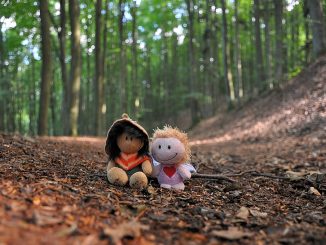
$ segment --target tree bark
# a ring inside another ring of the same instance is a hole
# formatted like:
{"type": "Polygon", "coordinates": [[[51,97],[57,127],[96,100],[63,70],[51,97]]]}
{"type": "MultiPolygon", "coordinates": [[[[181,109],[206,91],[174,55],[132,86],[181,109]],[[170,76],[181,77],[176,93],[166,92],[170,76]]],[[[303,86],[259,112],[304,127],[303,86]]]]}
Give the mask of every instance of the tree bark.
{"type": "Polygon", "coordinates": [[[96,24],[95,43],[95,97],[96,107],[95,105],[96,110],[95,125],[96,135],[101,135],[103,128],[103,118],[104,120],[103,111],[105,114],[104,107],[104,90],[103,61],[102,38],[103,30],[102,9],[102,0],[96,0],[96,15],[95,22],[96,24]]]}
{"type": "Polygon", "coordinates": [[[63,86],[63,97],[62,102],[61,115],[63,130],[63,134],[65,135],[69,134],[69,120],[70,116],[69,112],[70,104],[69,97],[70,99],[70,93],[69,88],[70,88],[67,74],[66,57],[66,12],[65,8],[66,4],[66,0],[60,0],[60,31],[58,32],[59,42],[60,55],[59,55],[61,70],[61,78],[63,86]]]}
{"type": "Polygon", "coordinates": [[[134,89],[134,95],[133,106],[136,120],[138,120],[140,116],[140,102],[141,104],[140,97],[140,87],[138,79],[138,64],[137,43],[137,10],[136,1],[133,1],[133,6],[131,7],[132,23],[132,83],[134,86],[133,91],[134,89]]]}
{"type": "Polygon", "coordinates": [[[227,52],[228,47],[227,45],[228,39],[228,31],[227,26],[226,11],[226,7],[225,0],[221,0],[222,10],[222,24],[223,28],[222,29],[222,39],[223,59],[223,63],[224,71],[223,69],[225,86],[226,94],[226,101],[229,106],[231,102],[230,79],[229,81],[230,70],[229,72],[228,51],[227,52]]]}
{"type": "Polygon", "coordinates": [[[30,79],[31,86],[29,96],[29,133],[32,135],[36,134],[35,133],[35,125],[36,107],[35,109],[36,101],[36,95],[35,68],[35,61],[33,55],[32,55],[30,59],[31,63],[31,74],[30,79]]]}
{"type": "Polygon", "coordinates": [[[189,41],[188,56],[190,65],[188,66],[189,78],[189,91],[191,95],[190,99],[189,99],[192,118],[192,124],[196,124],[199,120],[201,116],[200,117],[200,112],[198,104],[196,98],[194,98],[195,87],[195,83],[196,71],[197,71],[195,63],[194,52],[195,54],[194,43],[194,4],[193,0],[184,0],[186,1],[188,16],[188,23],[189,41]]]}
{"type": "Polygon", "coordinates": [[[307,5],[309,10],[309,14],[311,19],[311,26],[313,38],[313,48],[314,56],[317,57],[322,54],[325,53],[326,49],[326,34],[324,18],[322,5],[320,0],[307,0],[307,5]]]}
{"type": "MultiPolygon", "coordinates": [[[[4,42],[2,30],[2,23],[0,20],[0,93],[4,93],[4,88],[3,84],[4,80],[4,42]]],[[[1,94],[0,99],[0,132],[3,131],[1,132],[5,131],[5,103],[4,98],[6,97],[5,94],[1,94]]]]}
{"type": "Polygon", "coordinates": [[[256,86],[258,90],[262,90],[264,83],[264,66],[263,62],[262,45],[261,37],[260,22],[260,1],[258,0],[254,0],[254,8],[255,28],[255,45],[256,53],[255,51],[256,57],[257,77],[256,86]]]}
{"type": "Polygon", "coordinates": [[[283,0],[274,0],[275,14],[274,13],[275,21],[275,34],[276,38],[275,51],[275,76],[276,84],[278,84],[282,82],[283,76],[283,29],[282,25],[283,13],[283,0]]]}
{"type": "Polygon", "coordinates": [[[39,109],[38,130],[38,135],[46,135],[48,132],[48,113],[50,98],[50,89],[52,81],[52,67],[51,46],[50,21],[48,4],[48,0],[39,0],[40,11],[41,25],[41,47],[42,59],[41,82],[41,89],[39,109]]]}
{"type": "Polygon", "coordinates": [[[79,17],[80,15],[79,4],[77,0],[69,0],[69,11],[71,31],[71,62],[70,85],[71,91],[70,116],[70,134],[74,136],[78,135],[78,125],[79,103],[80,84],[81,64],[81,59],[80,36],[80,26],[79,17]]]}
{"type": "Polygon", "coordinates": [[[265,29],[264,27],[265,43],[265,61],[266,67],[265,65],[266,71],[266,77],[267,85],[270,86],[271,84],[271,75],[272,77],[271,68],[271,61],[270,42],[270,26],[269,22],[270,16],[270,8],[269,1],[264,1],[264,21],[265,29]]]}
{"type": "Polygon", "coordinates": [[[124,11],[125,4],[124,0],[119,0],[118,7],[119,14],[118,15],[118,19],[119,39],[120,59],[120,92],[121,98],[120,96],[121,102],[121,110],[124,112],[128,113],[127,103],[128,99],[126,89],[127,89],[126,84],[126,69],[125,58],[124,37],[124,25],[123,21],[124,15],[125,9],[124,11]]]}
{"type": "Polygon", "coordinates": [[[87,41],[86,45],[87,49],[86,56],[86,70],[87,78],[86,89],[86,94],[84,98],[86,99],[85,106],[85,113],[86,133],[89,134],[95,134],[96,132],[94,127],[95,123],[93,119],[95,118],[95,109],[93,105],[93,100],[94,100],[92,92],[94,87],[93,86],[93,81],[91,71],[91,56],[90,52],[91,48],[91,22],[89,18],[88,17],[86,21],[87,25],[86,32],[87,41]]]}
{"type": "Polygon", "coordinates": [[[242,90],[242,71],[241,52],[241,46],[239,40],[239,25],[238,6],[238,0],[234,0],[234,10],[235,24],[234,45],[235,43],[234,52],[235,64],[236,68],[235,77],[235,98],[237,103],[239,104],[240,100],[240,87],[242,90]]]}

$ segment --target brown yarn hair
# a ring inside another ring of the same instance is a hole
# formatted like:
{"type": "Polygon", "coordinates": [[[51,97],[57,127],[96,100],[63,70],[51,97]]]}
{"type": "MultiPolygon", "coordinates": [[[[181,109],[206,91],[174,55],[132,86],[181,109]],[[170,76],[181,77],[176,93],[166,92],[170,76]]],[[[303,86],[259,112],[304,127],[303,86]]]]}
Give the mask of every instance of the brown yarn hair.
{"type": "Polygon", "coordinates": [[[155,139],[160,138],[176,138],[183,144],[185,148],[185,152],[182,162],[185,162],[190,161],[191,153],[191,151],[188,137],[186,133],[184,132],[183,132],[177,128],[176,127],[174,128],[168,125],[167,125],[162,128],[164,129],[156,129],[154,132],[152,140],[154,141],[155,139]]]}

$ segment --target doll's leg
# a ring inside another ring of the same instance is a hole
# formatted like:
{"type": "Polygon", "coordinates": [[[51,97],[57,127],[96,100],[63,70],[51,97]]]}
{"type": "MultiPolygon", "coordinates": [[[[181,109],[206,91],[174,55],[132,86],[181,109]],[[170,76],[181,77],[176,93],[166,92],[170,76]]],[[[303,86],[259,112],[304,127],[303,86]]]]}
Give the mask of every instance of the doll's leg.
{"type": "Polygon", "coordinates": [[[162,188],[171,189],[171,185],[165,184],[160,184],[161,189],[162,188]]]}
{"type": "Polygon", "coordinates": [[[184,190],[185,186],[183,182],[180,183],[172,186],[172,189],[179,190],[184,190]]]}
{"type": "Polygon", "coordinates": [[[126,173],[123,169],[116,167],[112,167],[114,168],[109,169],[107,173],[107,177],[110,183],[113,184],[123,186],[128,182],[128,177],[126,173]]]}
{"type": "Polygon", "coordinates": [[[146,187],[148,183],[148,180],[146,176],[143,172],[137,172],[130,176],[130,178],[129,183],[132,188],[136,188],[141,189],[146,187]]]}

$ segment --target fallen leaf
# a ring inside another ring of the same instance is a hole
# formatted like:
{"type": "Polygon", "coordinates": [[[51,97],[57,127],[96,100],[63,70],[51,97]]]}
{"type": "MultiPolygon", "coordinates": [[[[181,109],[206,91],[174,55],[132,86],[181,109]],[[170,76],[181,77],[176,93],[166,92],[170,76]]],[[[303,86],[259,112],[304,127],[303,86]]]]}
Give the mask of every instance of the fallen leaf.
{"type": "Polygon", "coordinates": [[[92,235],[88,235],[82,242],[81,245],[88,245],[97,244],[98,242],[98,236],[93,234],[90,234],[92,235]]]}
{"type": "Polygon", "coordinates": [[[243,206],[239,209],[239,210],[237,214],[236,213],[236,217],[241,219],[244,220],[248,220],[249,212],[248,208],[247,208],[243,206]]]}
{"type": "Polygon", "coordinates": [[[245,232],[236,227],[229,227],[229,229],[227,230],[214,231],[213,230],[212,235],[229,240],[237,240],[245,237],[249,237],[253,235],[251,232],[245,232]]]}
{"type": "Polygon", "coordinates": [[[152,195],[156,194],[156,190],[153,188],[155,187],[149,186],[148,185],[147,192],[152,195]]]}
{"type": "Polygon", "coordinates": [[[253,209],[249,209],[251,215],[255,217],[266,218],[268,214],[265,212],[261,212],[257,210],[253,209]]]}
{"type": "Polygon", "coordinates": [[[122,244],[121,241],[124,238],[131,238],[134,240],[138,240],[141,236],[141,230],[147,230],[150,228],[147,226],[143,225],[140,223],[136,221],[132,220],[133,221],[122,223],[114,228],[105,228],[103,232],[103,233],[111,238],[114,244],[122,244]]]}
{"type": "Polygon", "coordinates": [[[34,211],[33,215],[33,219],[35,224],[40,226],[44,226],[58,224],[63,222],[63,219],[61,218],[56,217],[52,216],[55,214],[51,213],[45,212],[34,211]]]}
{"type": "Polygon", "coordinates": [[[33,204],[37,206],[40,205],[41,201],[40,197],[38,196],[37,196],[33,198],[33,204]]]}
{"type": "Polygon", "coordinates": [[[182,233],[181,236],[188,240],[194,241],[203,242],[207,240],[207,237],[204,235],[198,233],[194,233],[186,232],[184,233],[182,233]]]}
{"type": "Polygon", "coordinates": [[[74,234],[78,229],[77,223],[73,223],[72,225],[59,231],[60,232],[57,232],[56,236],[61,237],[62,237],[74,234]]]}
{"type": "Polygon", "coordinates": [[[290,171],[286,171],[286,175],[290,178],[290,180],[294,181],[297,180],[305,179],[305,176],[309,173],[303,172],[298,172],[290,171]]]}
{"type": "Polygon", "coordinates": [[[313,194],[317,196],[321,196],[320,192],[315,188],[314,187],[310,187],[308,192],[309,194],[313,194]]]}

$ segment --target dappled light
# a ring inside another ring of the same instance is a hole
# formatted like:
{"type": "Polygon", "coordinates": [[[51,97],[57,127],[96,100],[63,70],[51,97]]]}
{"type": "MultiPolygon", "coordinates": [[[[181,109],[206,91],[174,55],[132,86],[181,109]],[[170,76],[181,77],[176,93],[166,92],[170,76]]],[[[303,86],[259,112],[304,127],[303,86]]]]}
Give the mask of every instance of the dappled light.
{"type": "Polygon", "coordinates": [[[326,206],[326,18],[326,2],[322,0],[162,0],[38,0],[18,1],[0,0],[0,244],[130,244],[138,245],[176,244],[325,244],[326,206]]]}

